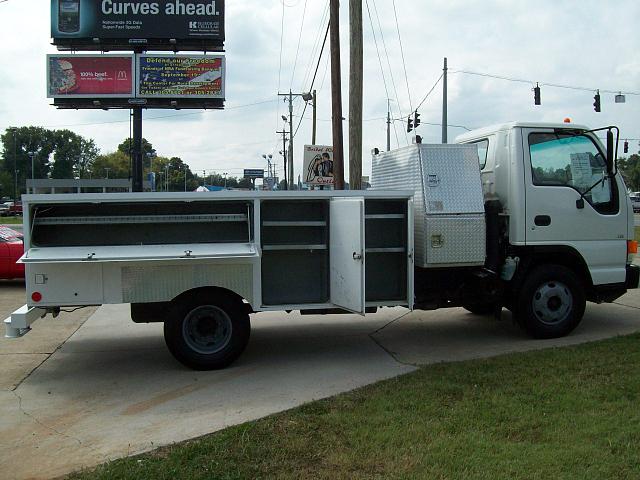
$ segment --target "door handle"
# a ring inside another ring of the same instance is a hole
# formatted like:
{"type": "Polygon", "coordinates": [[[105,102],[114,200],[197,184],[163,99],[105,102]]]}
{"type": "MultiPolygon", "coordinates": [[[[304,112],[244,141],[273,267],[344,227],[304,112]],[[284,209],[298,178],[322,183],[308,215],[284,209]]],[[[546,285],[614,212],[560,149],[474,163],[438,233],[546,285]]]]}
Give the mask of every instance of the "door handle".
{"type": "Polygon", "coordinates": [[[534,218],[534,222],[536,226],[549,226],[551,223],[551,217],[547,215],[539,215],[534,218]]]}
{"type": "Polygon", "coordinates": [[[359,254],[355,252],[353,252],[353,259],[357,261],[360,260],[362,260],[362,254],[359,254]]]}

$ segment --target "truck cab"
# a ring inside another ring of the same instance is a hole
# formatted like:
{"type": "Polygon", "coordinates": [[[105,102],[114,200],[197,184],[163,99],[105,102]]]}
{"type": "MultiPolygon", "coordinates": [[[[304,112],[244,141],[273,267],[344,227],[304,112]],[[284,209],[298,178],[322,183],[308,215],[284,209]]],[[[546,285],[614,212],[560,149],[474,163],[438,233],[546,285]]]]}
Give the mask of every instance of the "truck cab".
{"type": "Polygon", "coordinates": [[[507,305],[515,309],[530,308],[551,327],[559,321],[564,310],[577,306],[580,317],[584,299],[596,302],[611,301],[638,285],[638,268],[631,264],[638,245],[634,240],[633,210],[621,175],[617,173],[614,162],[608,167],[606,150],[596,133],[583,126],[571,124],[531,123],[520,122],[492,126],[466,133],[456,139],[456,143],[475,144],[478,148],[484,201],[498,201],[501,207],[502,247],[506,269],[502,269],[502,277],[509,282],[511,293],[507,295],[507,305]],[[523,306],[517,295],[528,287],[540,300],[533,299],[523,306]],[[539,280],[537,287],[529,285],[532,276],[539,280]]]}

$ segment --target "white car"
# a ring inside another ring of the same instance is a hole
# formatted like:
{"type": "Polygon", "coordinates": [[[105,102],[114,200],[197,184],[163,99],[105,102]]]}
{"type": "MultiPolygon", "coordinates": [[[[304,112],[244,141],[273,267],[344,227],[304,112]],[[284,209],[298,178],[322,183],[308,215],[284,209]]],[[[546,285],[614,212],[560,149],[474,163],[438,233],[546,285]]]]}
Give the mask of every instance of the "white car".
{"type": "Polygon", "coordinates": [[[636,213],[640,213],[640,192],[634,192],[630,197],[632,203],[633,211],[636,213]]]}

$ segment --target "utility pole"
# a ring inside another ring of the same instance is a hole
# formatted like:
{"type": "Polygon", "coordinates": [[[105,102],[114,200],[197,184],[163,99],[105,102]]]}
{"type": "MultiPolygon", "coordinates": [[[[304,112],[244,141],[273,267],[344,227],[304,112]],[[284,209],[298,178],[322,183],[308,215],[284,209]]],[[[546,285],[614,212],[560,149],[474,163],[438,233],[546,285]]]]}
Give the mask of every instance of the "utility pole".
{"type": "Polygon", "coordinates": [[[363,42],[362,19],[362,0],[349,0],[350,32],[350,62],[349,85],[349,182],[351,190],[362,190],[362,114],[363,92],[363,42]]]}
{"type": "Polygon", "coordinates": [[[390,144],[391,140],[390,129],[391,125],[390,104],[390,99],[387,99],[388,106],[387,117],[387,134],[386,141],[387,139],[386,146],[386,150],[390,152],[390,144]]]}
{"type": "Polygon", "coordinates": [[[284,130],[275,132],[278,134],[282,134],[283,138],[283,148],[282,152],[283,158],[284,171],[283,174],[285,182],[285,189],[289,190],[288,189],[287,172],[287,159],[286,140],[287,142],[286,134],[289,133],[284,130]]]}
{"type": "Polygon", "coordinates": [[[132,162],[132,192],[143,192],[143,165],[142,142],[142,107],[135,107],[132,109],[133,123],[133,139],[132,162]]]}
{"type": "Polygon", "coordinates": [[[289,130],[290,128],[289,137],[288,162],[288,181],[289,189],[292,190],[294,189],[293,180],[293,139],[294,141],[293,132],[293,95],[290,89],[289,96],[289,130]]]}
{"type": "Polygon", "coordinates": [[[442,117],[442,143],[445,144],[447,143],[447,90],[447,59],[445,56],[444,60],[443,77],[443,94],[442,117]]]}
{"type": "Polygon", "coordinates": [[[312,102],[313,100],[312,108],[313,106],[312,125],[312,145],[316,145],[316,138],[317,118],[316,116],[317,112],[316,106],[317,104],[317,99],[316,90],[314,89],[312,93],[313,97],[312,102]]]}
{"type": "Polygon", "coordinates": [[[344,172],[343,149],[342,108],[341,85],[340,50],[339,17],[339,0],[330,0],[330,45],[331,67],[332,114],[332,128],[335,190],[344,190],[344,172]]]}

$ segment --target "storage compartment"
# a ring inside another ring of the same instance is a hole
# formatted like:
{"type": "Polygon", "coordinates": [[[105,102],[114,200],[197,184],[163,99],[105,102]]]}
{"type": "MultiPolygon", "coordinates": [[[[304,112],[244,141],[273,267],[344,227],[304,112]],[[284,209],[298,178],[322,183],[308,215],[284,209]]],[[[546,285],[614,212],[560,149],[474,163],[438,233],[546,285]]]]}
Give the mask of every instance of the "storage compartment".
{"type": "Polygon", "coordinates": [[[399,200],[366,199],[365,204],[365,298],[367,302],[383,302],[403,300],[407,298],[407,200],[399,200]]]}
{"type": "Polygon", "coordinates": [[[265,200],[261,202],[261,240],[263,253],[262,260],[262,304],[267,305],[276,305],[318,303],[327,303],[329,299],[328,203],[323,199],[306,201],[276,200],[265,200]]]}
{"type": "Polygon", "coordinates": [[[37,247],[78,246],[90,246],[139,245],[249,242],[253,236],[252,227],[252,203],[247,201],[229,202],[216,202],[197,201],[193,202],[173,202],[121,203],[107,202],[91,204],[87,203],[41,204],[32,208],[32,245],[37,247]]]}
{"type": "Polygon", "coordinates": [[[329,301],[328,280],[328,263],[327,250],[268,250],[263,252],[262,263],[262,304],[267,305],[276,305],[318,303],[325,303],[329,301]]]}
{"type": "Polygon", "coordinates": [[[366,284],[365,296],[366,302],[385,301],[401,301],[407,299],[407,255],[403,252],[366,252],[365,280],[366,284]]]}

